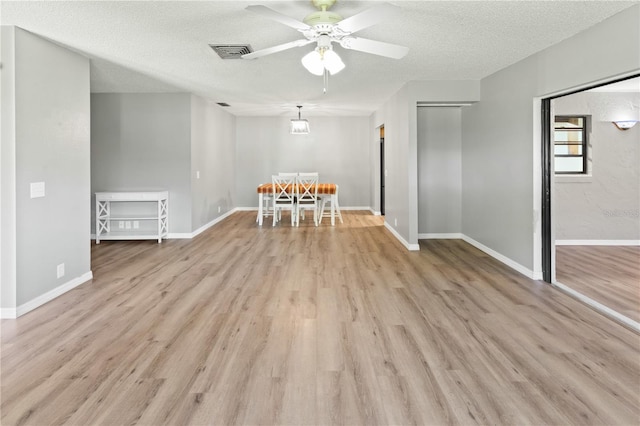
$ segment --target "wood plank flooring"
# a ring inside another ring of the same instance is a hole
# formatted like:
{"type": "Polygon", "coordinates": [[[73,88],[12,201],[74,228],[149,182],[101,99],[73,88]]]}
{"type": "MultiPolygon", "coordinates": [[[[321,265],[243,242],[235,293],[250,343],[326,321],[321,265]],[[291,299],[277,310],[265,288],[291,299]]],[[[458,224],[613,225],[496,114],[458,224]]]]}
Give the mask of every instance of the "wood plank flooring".
{"type": "Polygon", "coordinates": [[[556,277],[557,281],[618,312],[640,323],[640,247],[636,246],[556,246],[556,277]]]}
{"type": "Polygon", "coordinates": [[[640,337],[544,283],[529,280],[462,241],[422,240],[420,252],[408,252],[384,227],[380,218],[366,213],[344,211],[344,225],[315,227],[308,221],[296,229],[286,225],[257,227],[254,212],[238,212],[194,239],[153,242],[106,242],[92,246],[93,280],[16,320],[2,320],[1,387],[1,425],[202,425],[267,424],[290,425],[410,425],[472,424],[491,425],[637,425],[640,421],[640,337]]]}

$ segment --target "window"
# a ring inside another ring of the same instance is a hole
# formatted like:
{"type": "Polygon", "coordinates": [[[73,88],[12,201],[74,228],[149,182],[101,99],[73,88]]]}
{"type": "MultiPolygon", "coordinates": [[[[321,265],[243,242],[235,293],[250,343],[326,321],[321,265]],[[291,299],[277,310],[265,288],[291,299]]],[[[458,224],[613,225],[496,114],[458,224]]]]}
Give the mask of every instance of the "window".
{"type": "Polygon", "coordinates": [[[554,124],[554,162],[556,174],[587,174],[588,170],[587,163],[587,116],[556,116],[554,124]]]}

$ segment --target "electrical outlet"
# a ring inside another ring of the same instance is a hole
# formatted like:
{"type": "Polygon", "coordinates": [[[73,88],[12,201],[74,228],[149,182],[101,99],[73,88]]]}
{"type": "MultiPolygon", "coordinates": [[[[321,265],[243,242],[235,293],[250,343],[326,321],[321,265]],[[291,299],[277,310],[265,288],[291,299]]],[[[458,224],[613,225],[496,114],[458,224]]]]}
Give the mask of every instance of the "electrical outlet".
{"type": "Polygon", "coordinates": [[[200,172],[198,171],[196,171],[196,179],[200,179],[200,172]]]}
{"type": "Polygon", "coordinates": [[[221,211],[221,206],[218,206],[218,213],[222,212],[221,211]]]}
{"type": "Polygon", "coordinates": [[[139,221],[133,221],[133,229],[139,229],[139,221]]]}
{"type": "Polygon", "coordinates": [[[398,223],[397,218],[394,218],[394,226],[397,227],[398,225],[398,223]]]}
{"type": "Polygon", "coordinates": [[[131,230],[131,221],[126,221],[125,224],[125,229],[129,230],[130,228],[131,230]]]}
{"type": "Polygon", "coordinates": [[[124,221],[118,221],[118,228],[120,229],[124,229],[124,221]]]}
{"type": "Polygon", "coordinates": [[[62,263],[58,265],[57,266],[57,278],[60,278],[64,276],[65,274],[65,265],[66,264],[62,263]]]}

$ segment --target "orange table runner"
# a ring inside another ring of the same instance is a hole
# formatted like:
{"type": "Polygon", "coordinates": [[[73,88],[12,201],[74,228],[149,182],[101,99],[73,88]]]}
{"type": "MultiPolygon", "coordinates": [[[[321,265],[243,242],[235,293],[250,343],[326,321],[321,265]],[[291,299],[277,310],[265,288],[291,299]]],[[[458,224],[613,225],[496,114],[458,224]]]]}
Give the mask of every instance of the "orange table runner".
{"type": "MultiPolygon", "coordinates": [[[[317,194],[335,194],[336,190],[336,184],[330,183],[317,183],[317,194]]],[[[268,193],[272,193],[273,189],[272,183],[262,183],[257,188],[257,193],[261,193],[264,194],[268,193]]]]}

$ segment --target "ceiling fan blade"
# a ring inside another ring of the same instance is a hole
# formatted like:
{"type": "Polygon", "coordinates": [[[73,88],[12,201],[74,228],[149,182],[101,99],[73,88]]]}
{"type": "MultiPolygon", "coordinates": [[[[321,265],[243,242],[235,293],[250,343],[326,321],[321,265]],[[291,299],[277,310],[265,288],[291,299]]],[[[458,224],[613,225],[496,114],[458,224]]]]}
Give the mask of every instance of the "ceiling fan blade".
{"type": "Polygon", "coordinates": [[[254,59],[262,57],[271,54],[286,50],[291,48],[303,46],[314,42],[314,40],[302,39],[294,41],[271,47],[252,52],[241,56],[242,59],[254,59]]]}
{"type": "Polygon", "coordinates": [[[339,22],[336,27],[345,33],[350,34],[370,26],[372,26],[388,19],[395,13],[400,12],[400,7],[388,3],[384,3],[373,7],[339,22]]]}
{"type": "Polygon", "coordinates": [[[246,10],[248,10],[266,17],[298,30],[301,31],[307,30],[311,28],[310,26],[302,22],[289,17],[265,6],[261,5],[251,5],[246,7],[246,10]]]}
{"type": "Polygon", "coordinates": [[[403,46],[362,38],[361,37],[349,37],[345,37],[340,40],[340,45],[344,48],[387,57],[395,59],[400,59],[408,53],[409,48],[403,46]]]}

